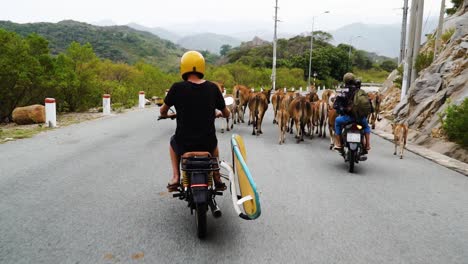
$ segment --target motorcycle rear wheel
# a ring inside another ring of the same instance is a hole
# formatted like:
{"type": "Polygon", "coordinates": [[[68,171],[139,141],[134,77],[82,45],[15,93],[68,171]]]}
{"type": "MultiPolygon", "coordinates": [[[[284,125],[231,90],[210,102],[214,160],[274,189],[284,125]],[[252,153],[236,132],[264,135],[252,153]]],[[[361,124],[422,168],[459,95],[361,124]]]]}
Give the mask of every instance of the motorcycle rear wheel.
{"type": "Polygon", "coordinates": [[[196,204],[196,219],[197,235],[199,238],[203,238],[206,236],[207,226],[207,215],[206,217],[207,211],[207,204],[205,203],[201,204],[196,204]]]}
{"type": "Polygon", "coordinates": [[[356,152],[352,150],[349,150],[348,153],[349,170],[350,173],[353,173],[354,172],[354,168],[356,156],[356,152]]]}

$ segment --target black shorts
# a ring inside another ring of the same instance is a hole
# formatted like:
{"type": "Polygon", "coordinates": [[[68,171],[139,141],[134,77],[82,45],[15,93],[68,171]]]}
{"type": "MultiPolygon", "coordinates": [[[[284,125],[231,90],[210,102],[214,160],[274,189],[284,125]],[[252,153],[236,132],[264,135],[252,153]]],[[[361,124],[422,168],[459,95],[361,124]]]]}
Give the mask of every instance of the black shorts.
{"type": "Polygon", "coordinates": [[[173,135],[170,140],[170,145],[174,151],[178,156],[182,156],[185,152],[201,151],[211,152],[211,155],[217,146],[217,140],[216,138],[202,141],[194,143],[186,144],[180,142],[176,142],[175,135],[173,135]]]}

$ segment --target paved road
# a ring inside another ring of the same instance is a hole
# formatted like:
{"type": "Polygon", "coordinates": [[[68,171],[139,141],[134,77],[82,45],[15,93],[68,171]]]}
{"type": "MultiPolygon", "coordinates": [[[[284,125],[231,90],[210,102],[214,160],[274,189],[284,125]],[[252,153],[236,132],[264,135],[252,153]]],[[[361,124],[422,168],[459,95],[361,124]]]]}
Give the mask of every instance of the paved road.
{"type": "MultiPolygon", "coordinates": [[[[167,120],[156,123],[154,108],[87,122],[44,133],[32,138],[0,145],[0,263],[243,263],[468,263],[468,178],[410,153],[402,161],[393,156],[392,146],[389,142],[373,137],[373,149],[368,162],[357,165],[357,174],[348,174],[346,165],[336,153],[328,150],[328,140],[315,138],[296,145],[289,135],[285,146],[277,145],[277,130],[271,123],[271,111],[265,120],[264,135],[256,137],[250,135],[251,129],[244,124],[235,128],[235,132],[244,136],[247,146],[248,162],[261,193],[262,215],[257,221],[244,221],[236,216],[228,196],[218,199],[224,215],[219,219],[208,218],[209,232],[207,240],[201,241],[196,237],[194,220],[184,202],[170,198],[164,189],[169,177],[168,140],[174,129],[175,122],[167,120]]],[[[222,157],[229,160],[229,134],[219,134],[222,157]]]]}

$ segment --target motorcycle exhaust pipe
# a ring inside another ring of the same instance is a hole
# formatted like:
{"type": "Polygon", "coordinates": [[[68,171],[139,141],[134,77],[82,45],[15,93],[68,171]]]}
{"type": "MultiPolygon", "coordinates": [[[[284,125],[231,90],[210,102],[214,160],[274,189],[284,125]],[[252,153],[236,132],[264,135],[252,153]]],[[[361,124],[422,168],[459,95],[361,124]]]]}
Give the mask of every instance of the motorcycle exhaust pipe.
{"type": "Polygon", "coordinates": [[[219,208],[215,203],[214,201],[211,201],[209,204],[210,209],[212,213],[213,217],[218,218],[222,216],[222,213],[219,208]]]}

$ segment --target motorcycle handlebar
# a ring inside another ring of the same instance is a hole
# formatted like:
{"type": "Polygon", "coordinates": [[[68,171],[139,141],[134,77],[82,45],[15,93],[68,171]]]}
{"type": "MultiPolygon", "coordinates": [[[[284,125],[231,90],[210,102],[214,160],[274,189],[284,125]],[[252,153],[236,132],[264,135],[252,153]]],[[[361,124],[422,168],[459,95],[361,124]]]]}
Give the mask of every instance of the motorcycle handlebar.
{"type": "Polygon", "coordinates": [[[158,120],[169,119],[169,117],[172,121],[173,120],[177,117],[175,116],[158,116],[157,120],[160,121],[158,120]]]}

